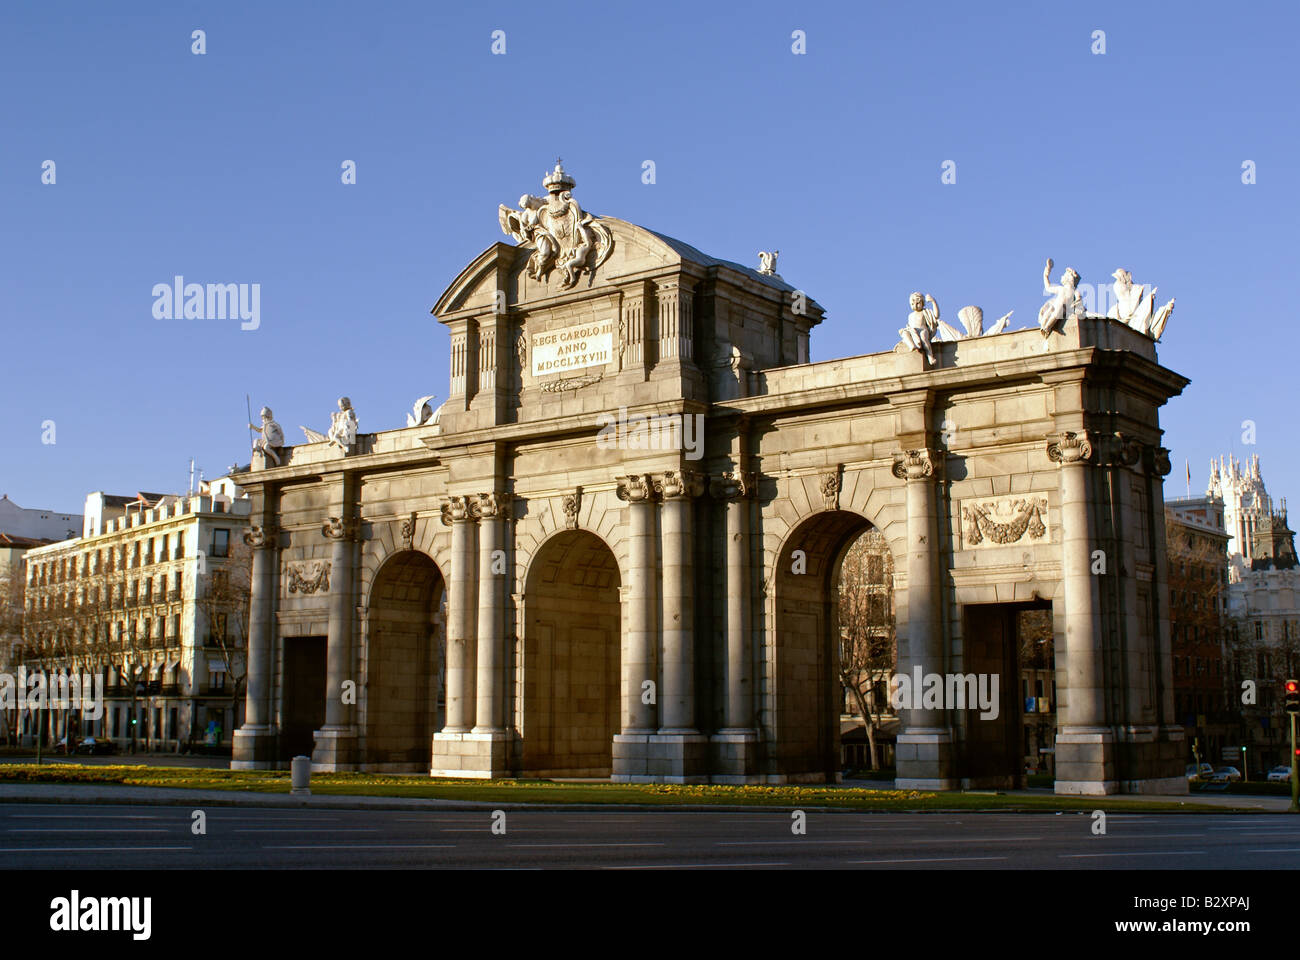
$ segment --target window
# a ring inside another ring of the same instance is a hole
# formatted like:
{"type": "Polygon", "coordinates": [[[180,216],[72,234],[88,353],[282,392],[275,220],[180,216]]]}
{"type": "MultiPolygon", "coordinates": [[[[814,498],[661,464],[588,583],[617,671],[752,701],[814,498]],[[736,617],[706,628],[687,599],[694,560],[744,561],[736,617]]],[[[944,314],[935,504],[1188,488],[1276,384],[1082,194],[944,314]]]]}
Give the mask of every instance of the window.
{"type": "Polygon", "coordinates": [[[228,556],[229,544],[229,529],[223,528],[217,528],[213,530],[212,541],[212,548],[211,553],[213,557],[223,558],[228,556]]]}

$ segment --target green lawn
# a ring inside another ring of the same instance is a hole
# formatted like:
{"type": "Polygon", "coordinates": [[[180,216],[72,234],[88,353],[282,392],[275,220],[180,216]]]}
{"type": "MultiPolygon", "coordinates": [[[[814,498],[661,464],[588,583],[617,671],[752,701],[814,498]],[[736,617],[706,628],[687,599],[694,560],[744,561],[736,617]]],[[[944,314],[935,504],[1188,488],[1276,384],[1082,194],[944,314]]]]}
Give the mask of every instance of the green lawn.
{"type": "MultiPolygon", "coordinates": [[[[1096,810],[1102,803],[1112,810],[1119,805],[1136,811],[1225,812],[1230,808],[1200,804],[1045,796],[1009,796],[990,793],[941,793],[861,788],[832,788],[817,786],[756,786],[578,783],[537,780],[445,780],[416,775],[380,775],[360,773],[313,774],[311,785],[312,794],[418,798],[503,803],[689,805],[747,805],[791,808],[800,806],[886,811],[964,810],[1017,811],[1096,810]]],[[[289,771],[235,771],[220,769],[126,765],[16,764],[0,766],[0,782],[99,784],[246,791],[287,794],[290,788],[289,771]]]]}

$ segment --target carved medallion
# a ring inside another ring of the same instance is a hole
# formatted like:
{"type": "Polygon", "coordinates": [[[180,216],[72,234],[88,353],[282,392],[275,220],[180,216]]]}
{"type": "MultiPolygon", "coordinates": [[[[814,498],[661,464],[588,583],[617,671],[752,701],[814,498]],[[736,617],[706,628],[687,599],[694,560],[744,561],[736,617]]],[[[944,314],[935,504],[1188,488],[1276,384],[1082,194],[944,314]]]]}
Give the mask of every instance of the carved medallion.
{"type": "Polygon", "coordinates": [[[329,589],[329,578],[331,565],[329,561],[320,560],[286,564],[289,593],[313,594],[319,591],[326,593],[329,589]]]}
{"type": "Polygon", "coordinates": [[[402,521],[399,532],[404,549],[409,550],[413,549],[413,543],[416,525],[416,513],[412,511],[408,517],[402,521]]]}
{"type": "Polygon", "coordinates": [[[1046,522],[1048,503],[1045,493],[1002,497],[963,502],[961,509],[964,546],[969,547],[986,546],[990,547],[1014,544],[1026,538],[1031,541],[1046,542],[1048,530],[1046,522]]]}

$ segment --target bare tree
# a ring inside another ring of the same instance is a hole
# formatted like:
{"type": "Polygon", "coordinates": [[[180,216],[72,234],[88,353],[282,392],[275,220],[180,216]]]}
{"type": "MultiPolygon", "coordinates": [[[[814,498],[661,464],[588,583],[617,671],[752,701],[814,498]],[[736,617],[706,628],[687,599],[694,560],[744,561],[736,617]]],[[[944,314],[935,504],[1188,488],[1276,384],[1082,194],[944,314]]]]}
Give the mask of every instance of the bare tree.
{"type": "Polygon", "coordinates": [[[248,632],[252,574],[252,549],[239,538],[232,538],[225,559],[206,558],[206,572],[199,575],[200,584],[196,585],[196,603],[207,632],[209,644],[218,650],[228,678],[232,709],[232,728],[241,723],[238,714],[246,681],[248,632]]]}
{"type": "Polygon", "coordinates": [[[871,529],[858,538],[850,547],[841,564],[838,587],[839,659],[840,682],[853,698],[866,730],[872,771],[880,768],[878,741],[882,705],[878,703],[878,686],[883,682],[886,688],[896,663],[896,644],[892,557],[887,542],[878,530],[871,529]]]}

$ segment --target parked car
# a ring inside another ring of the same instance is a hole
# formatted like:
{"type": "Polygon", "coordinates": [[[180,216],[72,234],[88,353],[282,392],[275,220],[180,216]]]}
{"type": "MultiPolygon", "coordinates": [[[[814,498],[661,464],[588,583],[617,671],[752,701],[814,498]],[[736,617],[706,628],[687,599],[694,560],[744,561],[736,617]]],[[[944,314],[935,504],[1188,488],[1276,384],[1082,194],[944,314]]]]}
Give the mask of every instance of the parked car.
{"type": "Polygon", "coordinates": [[[1280,765],[1273,768],[1268,772],[1267,777],[1268,782],[1290,783],[1290,767],[1280,765]]]}
{"type": "Polygon", "coordinates": [[[1204,779],[1210,777],[1214,771],[1212,766],[1207,763],[1201,763],[1199,767],[1195,764],[1188,764],[1185,772],[1188,780],[1200,778],[1204,779]]]}
{"type": "Polygon", "coordinates": [[[116,747],[114,743],[110,740],[97,739],[93,737],[88,737],[76,747],[76,753],[87,755],[98,755],[115,753],[116,747]]]}
{"type": "Polygon", "coordinates": [[[1236,767],[1230,766],[1222,766],[1215,769],[1210,779],[1211,782],[1237,782],[1241,780],[1242,776],[1240,772],[1236,767]]]}

